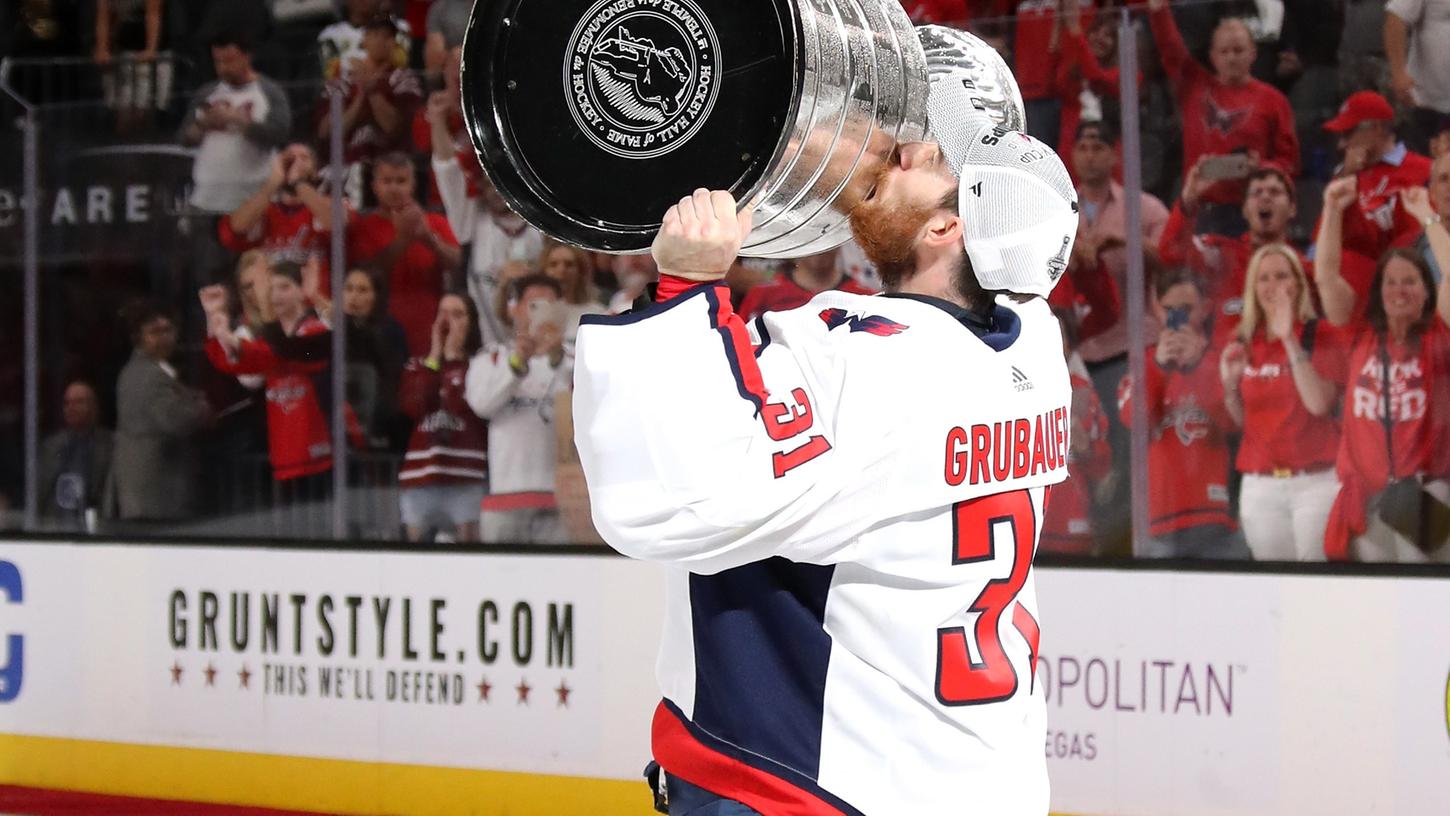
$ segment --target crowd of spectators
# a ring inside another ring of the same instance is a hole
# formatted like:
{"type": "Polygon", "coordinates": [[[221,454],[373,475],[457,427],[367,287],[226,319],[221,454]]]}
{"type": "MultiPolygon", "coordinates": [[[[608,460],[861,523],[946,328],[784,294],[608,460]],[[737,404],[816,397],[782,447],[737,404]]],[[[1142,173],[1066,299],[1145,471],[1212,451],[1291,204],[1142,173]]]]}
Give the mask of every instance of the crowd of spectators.
{"type": "MultiPolygon", "coordinates": [[[[1068,128],[1045,128],[1050,115],[1029,123],[1044,141],[1054,139],[1078,182],[1083,222],[1067,279],[1053,300],[1070,311],[1081,339],[1074,356],[1104,403],[1117,394],[1119,411],[1109,413],[1112,468],[1099,480],[1090,445],[1075,446],[1074,454],[1097,492],[1094,513],[1083,514],[1080,499],[1049,505],[1049,522],[1092,524],[1091,552],[1121,552],[1126,534],[1126,436],[1136,394],[1145,398],[1150,442],[1146,486],[1150,508],[1147,555],[1278,560],[1450,561],[1449,448],[1450,394],[1442,336],[1450,316],[1450,291],[1436,271],[1450,245],[1439,215],[1450,206],[1450,100],[1438,91],[1450,68],[1434,49],[1450,20],[1450,3],[1409,1],[1324,3],[1180,4],[1149,0],[1138,32],[1144,113],[1152,111],[1157,88],[1175,103],[1175,129],[1143,131],[1146,187],[1140,202],[1150,313],[1125,317],[1123,190],[1115,181],[1116,116],[1094,117],[1119,95],[1108,46],[1112,36],[1098,3],[1035,4],[1038,15],[1058,14],[1056,72],[1071,83],[1057,105],[1068,128]],[[1148,338],[1147,380],[1138,389],[1126,376],[1126,320],[1142,317],[1148,338]],[[1178,142],[1181,172],[1150,178],[1154,147],[1169,151],[1178,142]],[[1209,10],[1217,13],[1191,29],[1187,20],[1209,10]],[[1196,48],[1184,41],[1190,31],[1206,36],[1196,48]],[[1082,31],[1097,32],[1098,43],[1080,41],[1082,31]]],[[[1075,431],[1095,439],[1092,406],[1075,407],[1075,431]]],[[[1046,539],[1044,548],[1082,553],[1085,539],[1046,539]]],[[[1024,84],[1023,93],[1051,110],[1053,101],[1024,84]]]]}
{"type": "MultiPolygon", "coordinates": [[[[1442,278],[1450,247],[1440,216],[1450,203],[1450,0],[1147,0],[1130,4],[1129,47],[1136,50],[1143,191],[1122,186],[1120,6],[1115,0],[902,0],[914,20],[968,26],[1007,56],[1020,83],[1032,134],[1061,153],[1079,189],[1082,223],[1065,278],[1053,294],[1074,379],[1072,478],[1052,494],[1042,549],[1080,555],[1128,554],[1130,490],[1149,492],[1148,556],[1450,561],[1450,290],[1442,278]],[[1131,478],[1129,428],[1137,395],[1146,401],[1150,447],[1147,483],[1131,478]],[[1142,320],[1150,343],[1145,383],[1128,378],[1129,322],[1142,320]],[[1127,314],[1129,253],[1143,248],[1148,313],[1127,314]],[[1129,196],[1136,196],[1142,234],[1127,235],[1129,196]]],[[[469,0],[239,0],[226,4],[157,0],[21,0],[19,14],[0,20],[0,39],[17,56],[91,55],[121,134],[169,104],[178,113],[178,141],[196,151],[182,250],[191,276],[175,293],[154,291],[128,315],[135,352],[117,379],[114,435],[100,428],[96,385],[68,381],[61,428],[44,442],[44,511],[68,525],[99,517],[167,523],[224,505],[192,476],[201,459],[265,460],[267,488],[255,503],[287,519],[278,534],[325,534],[332,448],[331,332],[346,331],[345,395],[350,446],[397,461],[398,537],[520,543],[580,540],[586,500],[567,440],[572,341],[581,315],[626,310],[656,276],[648,256],[605,256],[549,241],[514,213],[479,168],[461,119],[458,65],[469,0]],[[330,291],[333,234],[346,248],[343,292],[330,291]],[[204,365],[173,366],[177,346],[204,351],[204,365]],[[333,137],[340,134],[342,175],[331,175],[333,137]],[[338,188],[346,199],[339,224],[331,198],[338,188]]],[[[798,307],[825,289],[871,293],[880,283],[852,246],[781,265],[738,261],[727,279],[743,316],[798,307]]]]}

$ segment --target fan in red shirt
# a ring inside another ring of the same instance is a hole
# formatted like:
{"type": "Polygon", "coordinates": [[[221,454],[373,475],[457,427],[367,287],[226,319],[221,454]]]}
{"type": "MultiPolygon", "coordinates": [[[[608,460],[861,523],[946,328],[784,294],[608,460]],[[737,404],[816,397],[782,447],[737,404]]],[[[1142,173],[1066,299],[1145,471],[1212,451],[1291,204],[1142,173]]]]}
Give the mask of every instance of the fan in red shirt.
{"type": "MultiPolygon", "coordinates": [[[[1153,557],[1230,558],[1244,555],[1229,508],[1230,449],[1228,435],[1237,430],[1224,405],[1224,395],[1209,331],[1212,315],[1199,281],[1189,269],[1177,267],[1155,277],[1154,313],[1163,328],[1155,345],[1150,347],[1144,389],[1150,433],[1148,482],[1150,486],[1150,535],[1148,555],[1153,557]]],[[[1133,378],[1123,378],[1118,404],[1122,423],[1131,424],[1133,378]]]]}
{"type": "MultiPolygon", "coordinates": [[[[326,381],[331,341],[329,328],[308,308],[302,285],[302,269],[295,263],[285,261],[272,263],[267,312],[256,339],[242,339],[233,332],[226,310],[226,289],[217,285],[202,290],[201,300],[208,317],[207,357],[218,370],[231,375],[264,375],[269,451],[275,479],[281,489],[278,498],[283,506],[316,501],[330,496],[332,456],[329,391],[326,381]]],[[[321,529],[314,525],[293,532],[314,533],[321,529]]],[[[354,422],[349,416],[349,430],[356,436],[354,422]]]]}
{"type": "Polygon", "coordinates": [[[1240,523],[1255,560],[1323,560],[1323,534],[1338,485],[1332,461],[1340,439],[1334,412],[1338,404],[1338,385],[1344,382],[1344,339],[1334,326],[1316,318],[1306,277],[1295,250],[1281,243],[1259,248],[1250,261],[1244,293],[1244,312],[1236,337],[1222,352],[1220,370],[1227,412],[1244,431],[1235,467],[1244,475],[1240,495],[1240,523]]]}
{"type": "MultiPolygon", "coordinates": [[[[971,0],[901,0],[901,4],[914,24],[920,25],[929,24],[949,24],[959,27],[965,27],[972,17],[971,0]]],[[[992,5],[1001,5],[1000,1],[992,5]]]]}
{"type": "MultiPolygon", "coordinates": [[[[413,72],[396,64],[398,22],[390,15],[382,14],[373,17],[365,24],[362,42],[365,59],[354,62],[345,79],[334,80],[341,83],[345,97],[342,117],[344,161],[349,164],[371,160],[382,153],[403,147],[416,110],[423,100],[421,80],[413,72]]],[[[328,94],[319,100],[317,135],[320,144],[329,144],[332,124],[328,94]]]]}
{"type": "Polygon", "coordinates": [[[1430,179],[1431,159],[1408,150],[1394,132],[1394,110],[1385,98],[1372,91],[1361,91],[1350,96],[1343,104],[1338,115],[1324,124],[1324,130],[1337,135],[1344,159],[1340,172],[1341,177],[1352,177],[1356,183],[1357,197],[1343,215],[1343,248],[1346,253],[1354,253],[1362,259],[1359,263],[1359,301],[1363,304],[1375,262],[1387,249],[1412,245],[1422,232],[1421,226],[1400,204],[1399,195],[1404,190],[1426,186],[1430,179]]]}
{"type": "MultiPolygon", "coordinates": [[[[1333,249],[1334,229],[1327,227],[1321,235],[1320,287],[1329,319],[1347,327],[1351,337],[1342,434],[1337,466],[1341,488],[1331,516],[1324,547],[1329,558],[1341,561],[1352,556],[1363,561],[1450,561],[1450,324],[1450,283],[1441,282],[1438,294],[1429,268],[1420,253],[1404,248],[1388,250],[1378,263],[1362,319],[1354,317],[1358,291],[1337,273],[1337,256],[1333,249]]],[[[1401,203],[1405,212],[1423,224],[1441,268],[1450,266],[1450,235],[1431,208],[1426,190],[1402,192],[1401,203]]],[[[1353,202],[1353,193],[1335,195],[1325,206],[1343,210],[1353,202]]]]}
{"type": "MultiPolygon", "coordinates": [[[[1197,275],[1212,312],[1214,345],[1223,346],[1235,330],[1242,315],[1244,291],[1249,260],[1260,247],[1276,243],[1288,244],[1288,228],[1298,211],[1294,185],[1279,169],[1270,167],[1260,168],[1249,175],[1241,211],[1249,230],[1237,238],[1214,234],[1193,235],[1191,221],[1197,211],[1203,191],[1210,182],[1202,181],[1196,165],[1186,176],[1181,197],[1175,204],[1159,241],[1159,255],[1164,264],[1172,266],[1187,265],[1197,275]]],[[[1301,253],[1300,262],[1308,270],[1312,267],[1301,253]]]]}
{"type": "Polygon", "coordinates": [[[274,260],[288,260],[301,265],[316,257],[321,262],[324,291],[328,281],[327,269],[330,257],[331,199],[319,190],[317,158],[310,146],[302,143],[292,143],[274,157],[270,175],[265,184],[239,207],[218,221],[219,239],[224,247],[235,253],[261,248],[274,260]]]}
{"type": "Polygon", "coordinates": [[[1016,56],[1013,69],[1026,109],[1028,131],[1035,137],[1056,149],[1065,144],[1074,131],[1059,127],[1064,106],[1058,101],[1057,86],[1058,66],[1065,56],[1066,45],[1061,23],[1080,22],[1083,11],[1092,16],[1094,0],[1017,0],[1015,6],[1013,51],[1016,56]],[[1060,22],[1058,16],[1060,5],[1064,7],[1064,20],[1060,22]]]}
{"type": "MultiPolygon", "coordinates": [[[[1070,158],[1069,150],[1080,122],[1116,118],[1116,111],[1108,110],[1109,102],[1116,107],[1120,94],[1120,72],[1117,66],[1117,26],[1111,16],[1084,15],[1081,10],[1090,8],[1086,4],[1080,9],[1070,0],[1064,6],[1060,52],[1053,84],[1061,103],[1058,149],[1065,159],[1070,158]]],[[[1115,180],[1121,181],[1120,171],[1115,171],[1115,180]]],[[[1121,157],[1121,145],[1116,145],[1118,152],[1121,157]]]]}
{"type": "Polygon", "coordinates": [[[1075,350],[1079,338],[1077,320],[1071,310],[1053,307],[1061,325],[1072,390],[1072,406],[1068,479],[1051,490],[1046,505],[1039,546],[1041,551],[1069,555],[1091,555],[1097,551],[1093,525],[1094,488],[1103,485],[1112,471],[1112,455],[1108,440],[1108,421],[1083,362],[1075,350]]]}
{"type": "Polygon", "coordinates": [[[791,310],[807,304],[815,295],[828,290],[837,290],[854,294],[870,295],[875,293],[861,286],[837,269],[838,250],[830,251],[792,261],[791,268],[771,281],[752,288],[746,293],[738,313],[750,321],[766,312],[791,310]]]}
{"type": "MultiPolygon", "coordinates": [[[[1210,55],[1213,71],[1194,60],[1185,47],[1167,0],[1149,0],[1150,24],[1159,53],[1182,114],[1184,152],[1183,167],[1194,167],[1203,156],[1224,156],[1236,153],[1256,157],[1259,164],[1277,166],[1290,177],[1298,176],[1300,151],[1293,112],[1287,98],[1274,87],[1252,77],[1250,70],[1257,55],[1252,36],[1244,21],[1226,17],[1213,33],[1210,55]]],[[[1204,191],[1205,207],[1199,218],[1200,230],[1236,235],[1244,230],[1237,211],[1243,197],[1243,176],[1229,176],[1204,191]]]]}
{"type": "Polygon", "coordinates": [[[378,210],[353,220],[348,237],[348,256],[351,264],[371,264],[388,273],[389,311],[404,327],[411,355],[421,357],[428,349],[437,304],[448,282],[447,278],[459,268],[461,251],[446,218],[439,214],[425,212],[415,199],[415,170],[410,158],[401,152],[381,156],[374,165],[373,191],[378,203],[378,210]]]}
{"type": "Polygon", "coordinates": [[[467,405],[465,390],[469,361],[483,346],[476,307],[468,297],[449,293],[440,300],[427,355],[411,359],[404,370],[401,388],[401,404],[404,412],[416,422],[399,476],[401,513],[409,541],[422,541],[430,530],[451,535],[455,541],[472,542],[479,541],[479,515],[487,478],[487,425],[467,405]]]}

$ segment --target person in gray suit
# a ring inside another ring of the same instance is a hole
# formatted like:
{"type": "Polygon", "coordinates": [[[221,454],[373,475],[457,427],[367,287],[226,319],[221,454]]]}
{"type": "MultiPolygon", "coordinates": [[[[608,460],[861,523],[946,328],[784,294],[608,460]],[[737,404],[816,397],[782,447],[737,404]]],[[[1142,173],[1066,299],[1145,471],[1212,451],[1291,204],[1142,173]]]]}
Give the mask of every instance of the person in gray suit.
{"type": "Polygon", "coordinates": [[[103,491],[111,470],[114,440],[112,432],[100,426],[97,395],[90,383],[77,379],[66,386],[62,407],[64,427],[44,439],[40,451],[40,469],[41,511],[44,516],[71,528],[79,528],[84,521],[86,510],[101,508],[103,491]]]}
{"type": "Polygon", "coordinates": [[[130,521],[161,521],[187,518],[193,513],[197,467],[194,435],[212,422],[212,411],[201,392],[183,385],[168,360],[175,354],[177,339],[176,325],[165,310],[154,304],[142,303],[128,310],[134,353],[119,375],[117,390],[117,420],[110,497],[113,503],[114,517],[130,521]]]}

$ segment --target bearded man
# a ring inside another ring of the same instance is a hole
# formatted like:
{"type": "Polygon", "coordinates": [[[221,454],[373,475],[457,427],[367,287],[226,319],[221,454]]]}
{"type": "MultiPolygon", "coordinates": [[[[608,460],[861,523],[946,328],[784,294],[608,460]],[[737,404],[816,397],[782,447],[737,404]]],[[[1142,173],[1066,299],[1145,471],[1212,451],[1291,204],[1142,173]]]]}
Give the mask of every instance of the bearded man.
{"type": "Polygon", "coordinates": [[[1043,691],[1036,669],[1039,632],[1031,568],[1048,487],[1066,478],[1070,390],[1059,327],[1045,299],[1066,266],[1077,224],[1076,193],[1055,152],[1021,133],[977,124],[949,141],[900,144],[852,214],[853,235],[880,271],[887,293],[876,297],[827,290],[797,310],[766,313],[748,325],[732,312],[723,278],[751,229],[751,214],[726,192],[699,190],[670,208],[652,251],[662,276],[652,305],[618,317],[586,317],[578,335],[575,387],[576,441],[590,489],[595,523],[605,540],[621,553],[667,565],[668,586],[653,742],[669,813],[769,814],[890,814],[970,811],[1005,816],[1042,816],[1048,808],[1043,691]]]}

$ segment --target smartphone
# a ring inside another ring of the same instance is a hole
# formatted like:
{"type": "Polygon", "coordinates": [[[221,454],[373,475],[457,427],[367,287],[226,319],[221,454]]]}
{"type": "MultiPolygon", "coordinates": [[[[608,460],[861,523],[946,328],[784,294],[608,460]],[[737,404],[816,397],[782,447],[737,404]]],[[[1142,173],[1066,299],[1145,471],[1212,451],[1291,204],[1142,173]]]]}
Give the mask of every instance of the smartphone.
{"type": "Polygon", "coordinates": [[[1190,318],[1191,309],[1187,306],[1179,306],[1166,309],[1166,316],[1165,325],[1166,329],[1173,331],[1177,331],[1182,329],[1188,325],[1190,318]]]}
{"type": "Polygon", "coordinates": [[[1246,178],[1254,169],[1252,158],[1245,154],[1229,154],[1225,155],[1206,157],[1200,166],[1199,173],[1201,178],[1208,180],[1237,180],[1246,178]]]}
{"type": "Polygon", "coordinates": [[[545,324],[551,324],[562,330],[565,326],[565,303],[561,301],[550,301],[538,299],[528,302],[529,322],[531,331],[536,331],[539,326],[545,324]]]}

